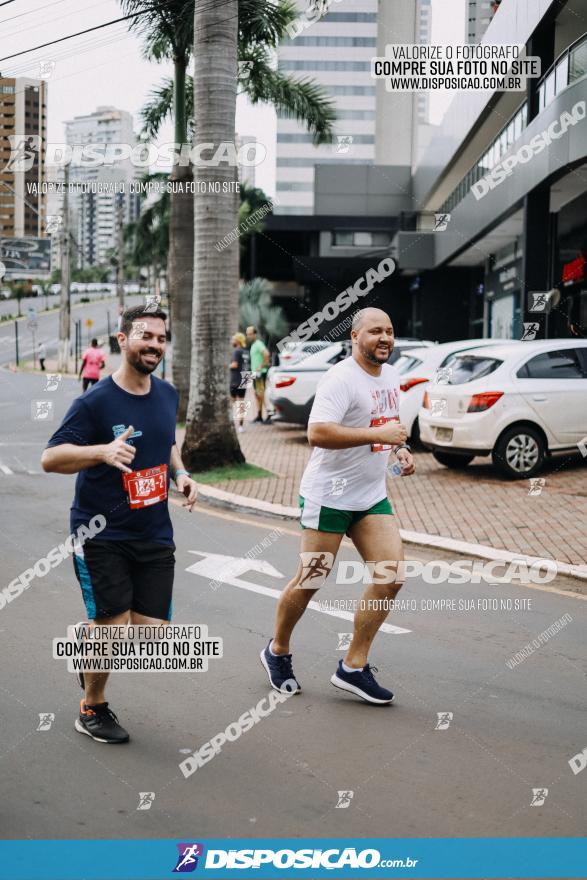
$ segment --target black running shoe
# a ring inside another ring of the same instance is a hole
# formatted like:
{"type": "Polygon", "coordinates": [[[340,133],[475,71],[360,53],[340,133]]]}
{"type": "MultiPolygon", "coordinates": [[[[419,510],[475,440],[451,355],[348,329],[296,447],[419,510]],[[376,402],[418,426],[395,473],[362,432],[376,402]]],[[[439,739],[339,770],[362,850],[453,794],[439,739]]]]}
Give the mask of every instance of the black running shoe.
{"type": "Polygon", "coordinates": [[[394,696],[392,692],[378,684],[372,673],[378,671],[377,668],[368,664],[363,668],[350,673],[345,671],[340,660],[337,671],[331,676],[331,683],[336,687],[356,695],[368,702],[375,704],[389,704],[393,702],[394,696]]]}
{"type": "Polygon", "coordinates": [[[106,702],[90,706],[82,699],[80,705],[80,713],[78,718],[75,722],[75,729],[79,732],[89,736],[97,742],[114,744],[129,742],[129,733],[119,725],[117,717],[106,702]]]}
{"type": "Polygon", "coordinates": [[[301,692],[301,687],[297,681],[293,672],[292,659],[291,653],[283,655],[275,655],[271,653],[269,649],[272,640],[270,640],[266,648],[260,654],[261,662],[267,672],[271,686],[276,690],[285,693],[296,694],[301,692]]]}

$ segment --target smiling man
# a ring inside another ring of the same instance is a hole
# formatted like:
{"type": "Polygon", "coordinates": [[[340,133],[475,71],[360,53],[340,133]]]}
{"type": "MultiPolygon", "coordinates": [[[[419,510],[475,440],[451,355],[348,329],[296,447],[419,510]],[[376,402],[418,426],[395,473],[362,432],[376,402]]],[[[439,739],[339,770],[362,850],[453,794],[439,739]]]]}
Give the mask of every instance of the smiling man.
{"type": "MultiPolygon", "coordinates": [[[[197,486],[183,466],[175,440],[178,394],[173,386],[151,375],[164,356],[166,341],[166,315],[162,310],[149,311],[141,305],[123,312],[118,339],[123,361],[117,371],[97,384],[73,402],[62,423],[50,439],[41,461],[44,471],[78,475],[70,519],[72,534],[98,514],[104,517],[107,525],[98,535],[74,550],[74,565],[90,620],[99,625],[156,624],[170,620],[175,558],[173,535],[167,500],[170,478],[186,498],[184,505],[191,511],[197,499],[197,486]]],[[[108,673],[89,673],[79,676],[85,691],[75,729],[101,743],[123,743],[130,738],[104,699],[108,673]]]]}
{"type": "Polygon", "coordinates": [[[398,410],[400,383],[398,369],[386,363],[393,350],[394,334],[389,316],[378,308],[365,308],[355,314],[352,326],[352,356],[333,366],[319,383],[309,420],[308,438],[313,451],[301,481],[300,493],[302,537],[301,558],[297,573],[282,593],[277,608],[275,636],[261,653],[261,661],[268,674],[271,685],[279,691],[290,678],[295,681],[289,644],[292,631],[315,593],[330,571],[344,535],[348,535],[366,563],[390,563],[387,574],[368,585],[355,613],[353,638],[348,651],[331,678],[332,684],[377,705],[393,702],[393,693],[377,684],[367,658],[374,637],[389,613],[391,602],[401,587],[401,578],[396,570],[403,559],[402,541],[387,494],[386,479],[389,455],[393,449],[401,465],[403,477],[415,471],[410,449],[405,443],[407,430],[399,422],[398,410]]]}

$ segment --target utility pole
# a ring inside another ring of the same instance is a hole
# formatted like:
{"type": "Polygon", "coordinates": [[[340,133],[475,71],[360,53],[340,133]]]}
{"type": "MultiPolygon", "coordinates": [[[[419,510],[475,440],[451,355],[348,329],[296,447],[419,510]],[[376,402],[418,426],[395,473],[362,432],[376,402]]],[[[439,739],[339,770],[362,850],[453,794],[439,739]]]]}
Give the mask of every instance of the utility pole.
{"type": "Polygon", "coordinates": [[[67,372],[69,358],[70,340],[70,246],[68,186],[69,182],[69,167],[65,165],[64,172],[63,222],[62,227],[60,264],[61,276],[60,312],[59,317],[58,372],[62,373],[67,372]]]}
{"type": "Polygon", "coordinates": [[[123,257],[124,253],[123,226],[124,202],[124,194],[120,192],[118,207],[116,214],[117,220],[117,289],[118,302],[121,310],[124,310],[124,261],[123,257]]]}

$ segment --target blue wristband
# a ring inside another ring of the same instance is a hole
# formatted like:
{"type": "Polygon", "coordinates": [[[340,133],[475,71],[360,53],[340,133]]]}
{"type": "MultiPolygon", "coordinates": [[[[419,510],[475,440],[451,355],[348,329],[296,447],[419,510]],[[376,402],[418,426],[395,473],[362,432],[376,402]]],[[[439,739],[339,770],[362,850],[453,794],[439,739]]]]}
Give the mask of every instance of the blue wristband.
{"type": "Polygon", "coordinates": [[[179,475],[184,474],[189,477],[190,477],[190,475],[188,471],[184,469],[179,469],[175,472],[174,478],[173,478],[175,483],[176,482],[179,475]]]}

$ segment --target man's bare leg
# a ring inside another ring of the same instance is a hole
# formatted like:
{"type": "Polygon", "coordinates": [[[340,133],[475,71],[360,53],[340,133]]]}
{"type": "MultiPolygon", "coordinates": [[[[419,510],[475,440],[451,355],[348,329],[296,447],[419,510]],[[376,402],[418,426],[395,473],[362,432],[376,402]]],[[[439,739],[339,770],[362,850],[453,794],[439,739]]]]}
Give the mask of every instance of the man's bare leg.
{"type": "MultiPolygon", "coordinates": [[[[290,640],[293,629],[305,611],[308,604],[318,590],[311,587],[312,577],[308,566],[304,567],[301,559],[296,573],[282,593],[277,606],[275,636],[271,644],[271,651],[276,654],[290,654],[290,640]]],[[[321,554],[332,554],[330,565],[320,564],[324,575],[320,580],[321,584],[329,572],[333,563],[343,538],[342,534],[323,532],[312,529],[304,529],[301,541],[301,553],[312,554],[318,561],[321,554]]]]}
{"type": "MultiPolygon", "coordinates": [[[[389,605],[402,587],[401,572],[399,578],[390,573],[386,579],[394,582],[382,583],[375,576],[375,583],[371,583],[364,592],[359,607],[354,616],[354,631],[352,640],[344,662],[347,667],[362,668],[366,665],[369,651],[376,634],[389,613],[389,605]]],[[[349,536],[365,562],[381,562],[386,561],[403,562],[404,557],[401,537],[395,515],[373,514],[363,518],[349,530],[349,536]]]]}
{"type": "MultiPolygon", "coordinates": [[[[85,698],[85,703],[90,706],[94,706],[105,702],[105,686],[110,673],[84,672],[85,698]]],[[[124,625],[129,623],[130,611],[126,611],[116,616],[104,618],[99,618],[92,621],[90,625],[90,629],[97,625],[100,626],[107,626],[124,625]]]]}
{"type": "MultiPolygon", "coordinates": [[[[145,616],[133,611],[127,611],[114,617],[95,619],[90,625],[90,629],[94,626],[105,626],[126,625],[130,623],[134,625],[156,625],[165,624],[169,622],[145,616]]],[[[85,704],[92,706],[105,702],[105,688],[109,673],[93,673],[84,673],[85,693],[85,704]]]]}

